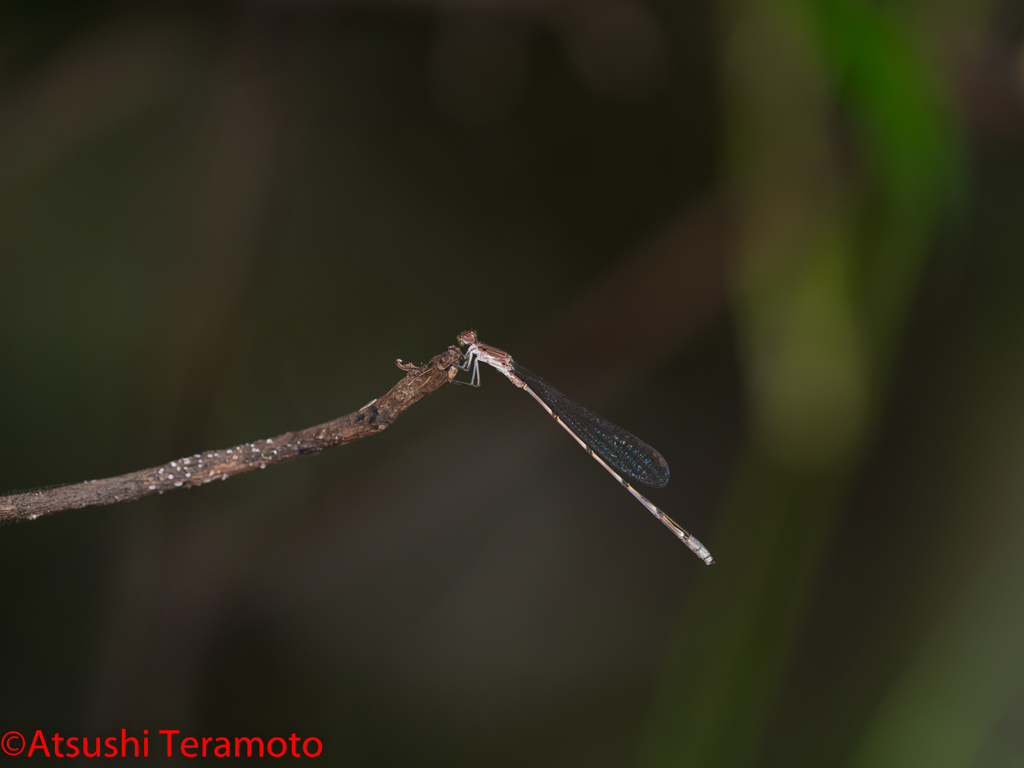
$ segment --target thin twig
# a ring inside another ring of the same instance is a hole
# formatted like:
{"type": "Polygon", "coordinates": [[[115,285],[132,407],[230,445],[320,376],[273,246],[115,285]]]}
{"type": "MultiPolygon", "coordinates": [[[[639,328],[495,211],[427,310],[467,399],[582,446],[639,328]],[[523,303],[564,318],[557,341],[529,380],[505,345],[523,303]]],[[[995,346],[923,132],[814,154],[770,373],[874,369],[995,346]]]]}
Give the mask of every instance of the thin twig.
{"type": "Polygon", "coordinates": [[[388,392],[357,411],[320,425],[270,438],[215,451],[205,451],[156,467],[114,477],[0,497],[0,522],[31,519],[63,510],[125,502],[182,488],[190,488],[310,454],[380,432],[393,422],[401,413],[416,402],[454,379],[460,354],[454,346],[421,367],[397,361],[398,367],[407,372],[406,376],[388,392]]]}

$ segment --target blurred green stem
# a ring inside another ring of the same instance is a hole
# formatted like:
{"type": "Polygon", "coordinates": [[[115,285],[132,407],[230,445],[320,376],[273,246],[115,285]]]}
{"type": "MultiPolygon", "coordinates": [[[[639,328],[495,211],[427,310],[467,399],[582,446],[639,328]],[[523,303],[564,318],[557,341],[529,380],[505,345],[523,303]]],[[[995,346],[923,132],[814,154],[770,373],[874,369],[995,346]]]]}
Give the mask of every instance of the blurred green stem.
{"type": "Polygon", "coordinates": [[[724,9],[730,24],[725,60],[733,174],[738,194],[741,229],[733,279],[739,338],[747,374],[754,426],[717,536],[708,537],[721,566],[703,575],[672,655],[639,758],[642,766],[739,766],[753,763],[807,606],[812,585],[885,396],[889,374],[938,213],[948,197],[958,154],[953,135],[909,26],[884,9],[843,1],[796,0],[772,3],[732,2],[724,9]]]}

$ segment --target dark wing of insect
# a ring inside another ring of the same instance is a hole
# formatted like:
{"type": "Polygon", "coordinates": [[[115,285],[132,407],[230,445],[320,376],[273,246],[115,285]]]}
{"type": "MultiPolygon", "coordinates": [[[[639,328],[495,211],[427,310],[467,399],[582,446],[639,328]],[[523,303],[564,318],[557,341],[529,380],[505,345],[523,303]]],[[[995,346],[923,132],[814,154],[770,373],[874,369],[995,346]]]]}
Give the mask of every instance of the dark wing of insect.
{"type": "Polygon", "coordinates": [[[534,373],[513,362],[513,372],[526,383],[563,423],[609,465],[634,480],[652,487],[664,487],[669,480],[670,472],[666,461],[656,450],[626,430],[595,414],[564,395],[534,373]]]}

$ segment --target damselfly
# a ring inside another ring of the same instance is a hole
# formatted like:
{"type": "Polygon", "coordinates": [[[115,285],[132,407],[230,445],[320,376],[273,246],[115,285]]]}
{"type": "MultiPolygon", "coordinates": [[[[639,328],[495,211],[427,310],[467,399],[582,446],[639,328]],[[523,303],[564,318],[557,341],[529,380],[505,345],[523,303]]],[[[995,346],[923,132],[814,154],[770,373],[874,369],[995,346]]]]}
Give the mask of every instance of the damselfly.
{"type": "Polygon", "coordinates": [[[622,475],[653,487],[663,487],[669,480],[669,469],[666,461],[657,451],[627,431],[588,410],[565,396],[538,376],[514,361],[507,352],[479,342],[475,331],[470,330],[458,335],[459,345],[466,347],[460,368],[471,373],[470,386],[480,386],[480,361],[499,371],[515,385],[532,395],[551,416],[598,462],[647,509],[708,565],[713,564],[713,558],[704,545],[675,522],[634,488],[622,475]]]}

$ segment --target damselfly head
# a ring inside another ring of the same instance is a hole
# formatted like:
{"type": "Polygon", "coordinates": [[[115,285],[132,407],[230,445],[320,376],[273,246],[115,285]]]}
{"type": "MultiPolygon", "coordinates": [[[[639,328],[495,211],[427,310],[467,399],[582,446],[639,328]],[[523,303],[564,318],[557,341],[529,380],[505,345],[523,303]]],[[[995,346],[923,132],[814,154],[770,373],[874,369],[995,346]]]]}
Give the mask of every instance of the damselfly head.
{"type": "Polygon", "coordinates": [[[464,346],[476,343],[477,341],[477,333],[473,330],[468,330],[458,335],[457,340],[460,346],[464,346]]]}

